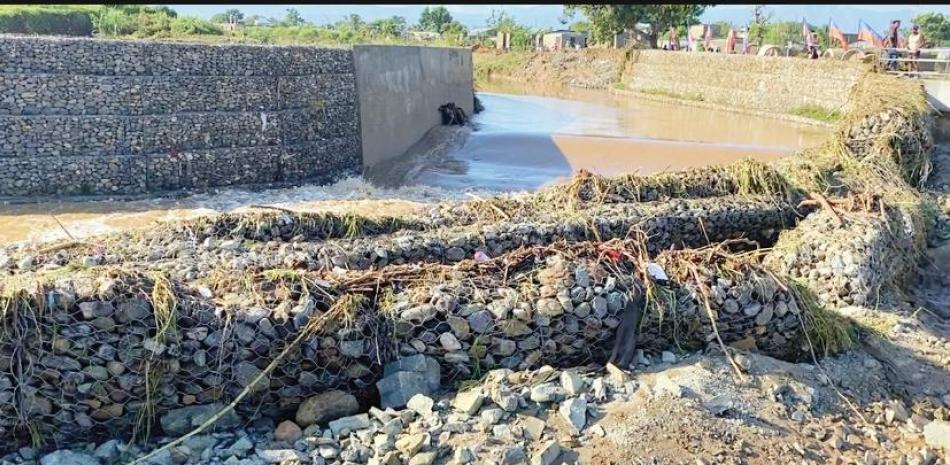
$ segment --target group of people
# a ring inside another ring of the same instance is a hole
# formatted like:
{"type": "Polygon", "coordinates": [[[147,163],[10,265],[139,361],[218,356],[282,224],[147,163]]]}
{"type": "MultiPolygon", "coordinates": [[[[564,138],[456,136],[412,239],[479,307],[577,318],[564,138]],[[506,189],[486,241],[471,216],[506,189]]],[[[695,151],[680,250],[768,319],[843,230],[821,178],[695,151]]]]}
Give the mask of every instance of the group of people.
{"type": "Polygon", "coordinates": [[[907,37],[906,41],[901,36],[899,30],[901,24],[901,20],[894,20],[891,23],[888,35],[884,39],[882,46],[888,53],[887,69],[895,71],[898,69],[898,63],[899,53],[898,49],[906,47],[909,51],[910,67],[912,71],[919,71],[919,59],[921,55],[921,50],[924,46],[925,39],[917,24],[912,25],[911,30],[907,37]]]}

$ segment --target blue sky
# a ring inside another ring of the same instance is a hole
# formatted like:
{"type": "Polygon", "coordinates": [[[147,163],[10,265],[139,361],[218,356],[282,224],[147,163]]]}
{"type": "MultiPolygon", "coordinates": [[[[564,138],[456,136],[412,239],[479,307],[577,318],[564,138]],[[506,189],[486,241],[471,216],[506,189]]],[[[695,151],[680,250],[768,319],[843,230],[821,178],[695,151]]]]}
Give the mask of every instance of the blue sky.
{"type": "MultiPolygon", "coordinates": [[[[766,7],[766,11],[772,14],[772,20],[801,20],[804,16],[811,24],[824,24],[832,17],[837,25],[847,32],[854,32],[860,18],[879,30],[885,29],[890,19],[899,19],[908,23],[913,16],[922,12],[933,11],[950,15],[950,5],[895,4],[891,5],[837,5],[817,4],[813,5],[771,5],[766,7]]],[[[359,14],[367,21],[396,15],[404,17],[412,23],[416,22],[424,5],[300,5],[274,4],[270,5],[236,5],[235,7],[248,14],[256,14],[264,16],[282,16],[286,8],[295,7],[307,20],[319,23],[332,23],[351,13],[359,14]]],[[[454,17],[469,27],[482,27],[493,10],[503,10],[512,15],[519,22],[532,27],[560,27],[558,20],[562,12],[562,5],[499,5],[445,5],[454,17]]],[[[702,18],[705,22],[723,20],[741,24],[748,22],[752,15],[752,5],[722,5],[708,8],[702,18]]],[[[230,7],[226,5],[170,5],[169,6],[182,13],[206,18],[230,7]]]]}

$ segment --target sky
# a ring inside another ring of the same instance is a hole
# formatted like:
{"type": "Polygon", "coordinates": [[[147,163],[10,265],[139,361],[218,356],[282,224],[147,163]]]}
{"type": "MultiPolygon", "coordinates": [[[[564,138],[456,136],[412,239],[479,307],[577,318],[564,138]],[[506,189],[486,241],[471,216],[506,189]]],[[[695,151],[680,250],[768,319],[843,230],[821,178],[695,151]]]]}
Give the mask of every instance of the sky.
{"type": "MultiPolygon", "coordinates": [[[[768,5],[765,10],[772,20],[792,20],[799,21],[805,18],[812,24],[824,24],[832,18],[837,26],[846,32],[856,32],[858,20],[863,20],[879,31],[886,28],[891,19],[899,19],[908,24],[913,16],[922,12],[932,11],[950,15],[950,5],[903,4],[883,5],[838,5],[817,4],[813,5],[768,5]]],[[[303,5],[274,4],[270,5],[234,5],[247,15],[282,16],[287,8],[296,8],[306,20],[320,24],[332,23],[351,13],[358,14],[367,21],[393,16],[403,16],[411,23],[415,23],[425,5],[303,5]]],[[[535,28],[557,28],[562,26],[559,20],[563,10],[561,5],[499,5],[446,5],[452,16],[470,28],[484,27],[493,10],[504,10],[522,24],[535,28]]],[[[704,22],[723,21],[744,24],[752,19],[752,5],[720,5],[708,8],[701,18],[704,22]]],[[[183,14],[207,18],[228,8],[228,5],[170,5],[170,7],[183,14]]]]}

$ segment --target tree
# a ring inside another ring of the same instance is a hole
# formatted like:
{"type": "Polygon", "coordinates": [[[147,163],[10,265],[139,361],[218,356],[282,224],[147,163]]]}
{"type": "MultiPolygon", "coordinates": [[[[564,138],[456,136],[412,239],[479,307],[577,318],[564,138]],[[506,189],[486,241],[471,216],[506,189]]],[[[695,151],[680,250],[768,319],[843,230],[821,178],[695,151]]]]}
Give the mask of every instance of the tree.
{"type": "Polygon", "coordinates": [[[651,25],[648,36],[651,46],[656,47],[659,34],[668,31],[671,26],[679,26],[691,23],[698,22],[698,18],[709,5],[705,4],[593,4],[571,4],[565,6],[565,13],[572,16],[576,10],[583,12],[590,22],[594,40],[598,42],[611,42],[615,34],[621,32],[625,29],[633,29],[637,23],[646,23],[651,25]]]}
{"type": "Polygon", "coordinates": [[[240,10],[236,9],[229,9],[224,12],[217,14],[211,17],[211,22],[216,23],[228,23],[243,24],[245,19],[244,15],[240,10]]]}
{"type": "Polygon", "coordinates": [[[426,6],[422,11],[419,22],[419,28],[425,31],[441,33],[444,32],[447,25],[453,21],[453,19],[445,6],[430,7],[426,6]]]}
{"type": "Polygon", "coordinates": [[[945,42],[950,41],[950,19],[941,13],[931,12],[916,15],[911,21],[919,26],[928,45],[932,44],[938,46],[943,45],[945,42]]]}
{"type": "Polygon", "coordinates": [[[587,21],[576,21],[571,23],[569,27],[571,31],[582,33],[589,33],[591,29],[591,24],[587,21]]]}
{"type": "Polygon", "coordinates": [[[294,8],[287,8],[284,20],[282,21],[282,25],[289,26],[300,26],[306,23],[306,22],[300,14],[299,11],[294,8]]]}
{"type": "Polygon", "coordinates": [[[374,34],[387,37],[401,37],[406,31],[408,27],[406,19],[400,16],[394,16],[389,18],[381,19],[369,23],[369,29],[374,34]]]}

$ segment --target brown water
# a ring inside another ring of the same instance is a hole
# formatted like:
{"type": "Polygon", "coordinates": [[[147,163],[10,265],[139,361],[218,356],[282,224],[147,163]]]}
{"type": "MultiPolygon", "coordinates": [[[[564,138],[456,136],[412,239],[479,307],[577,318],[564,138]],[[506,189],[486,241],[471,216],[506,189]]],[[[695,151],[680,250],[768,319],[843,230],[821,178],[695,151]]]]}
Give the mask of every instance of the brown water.
{"type": "Polygon", "coordinates": [[[445,144],[452,152],[432,155],[439,150],[419,149],[419,156],[407,156],[399,162],[416,164],[396,171],[413,175],[389,188],[376,187],[361,179],[347,179],[330,186],[307,186],[254,192],[234,187],[180,198],[159,198],[136,201],[53,202],[18,205],[0,205],[0,243],[86,237],[110,231],[148,227],[159,221],[187,218],[217,212],[248,209],[255,205],[270,205],[306,211],[355,209],[367,214],[401,214],[416,210],[426,202],[506,191],[533,190],[563,178],[580,169],[609,174],[637,171],[645,174],[694,166],[725,163],[748,156],[768,161],[820,142],[828,133],[824,129],[777,120],[641,100],[600,91],[520,87],[492,83],[491,91],[478,94],[487,109],[475,117],[476,129],[462,144],[445,144]]]}
{"type": "Polygon", "coordinates": [[[818,143],[828,136],[828,129],[788,121],[645,100],[598,90],[537,88],[507,83],[490,83],[478,96],[487,109],[475,118],[477,129],[450,158],[416,159],[413,163],[425,165],[406,183],[456,188],[475,186],[495,191],[533,190],[563,179],[580,169],[608,175],[632,172],[647,174],[713,164],[722,164],[744,158],[770,161],[818,143]],[[562,98],[543,96],[554,92],[562,98]]]}

